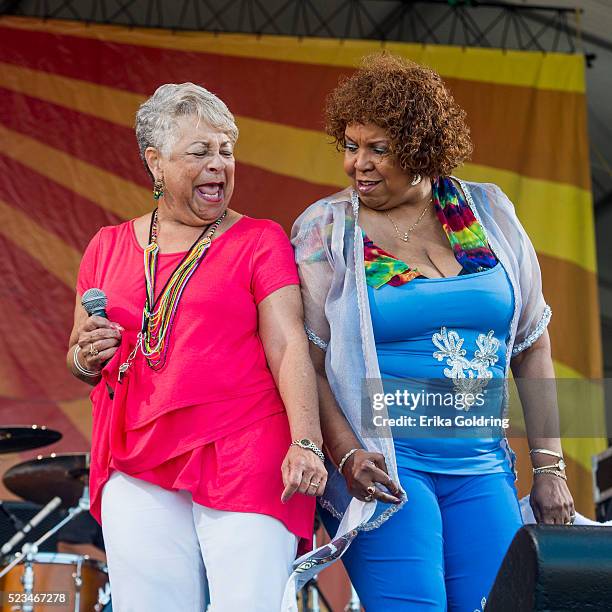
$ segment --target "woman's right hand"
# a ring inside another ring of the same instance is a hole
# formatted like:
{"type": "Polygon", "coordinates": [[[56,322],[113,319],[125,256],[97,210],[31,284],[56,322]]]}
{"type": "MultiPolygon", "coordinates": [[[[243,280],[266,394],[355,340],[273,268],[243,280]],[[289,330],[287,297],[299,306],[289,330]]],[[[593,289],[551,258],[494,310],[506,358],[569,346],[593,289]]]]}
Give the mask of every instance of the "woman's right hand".
{"type": "Polygon", "coordinates": [[[402,494],[400,488],[389,476],[385,460],[382,454],[369,452],[361,448],[352,454],[343,465],[342,473],[345,478],[349,492],[360,501],[371,501],[375,499],[385,503],[397,504],[401,502],[402,494]]]}
{"type": "Polygon", "coordinates": [[[81,349],[78,356],[79,362],[85,368],[96,372],[102,370],[106,362],[112,358],[121,342],[121,333],[123,329],[120,325],[105,318],[93,315],[87,318],[83,324],[78,330],[78,338],[77,342],[81,349]]]}

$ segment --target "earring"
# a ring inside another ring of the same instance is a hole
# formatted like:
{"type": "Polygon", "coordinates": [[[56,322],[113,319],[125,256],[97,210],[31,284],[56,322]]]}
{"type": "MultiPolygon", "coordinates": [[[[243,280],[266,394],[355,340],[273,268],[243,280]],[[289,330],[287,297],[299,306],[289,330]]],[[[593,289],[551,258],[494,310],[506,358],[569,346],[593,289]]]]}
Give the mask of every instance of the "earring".
{"type": "Polygon", "coordinates": [[[163,178],[161,179],[157,179],[154,181],[153,192],[153,198],[157,201],[163,195],[164,191],[164,183],[163,178]]]}
{"type": "Polygon", "coordinates": [[[418,185],[421,182],[422,178],[420,174],[416,174],[412,181],[411,180],[411,185],[414,186],[418,185]]]}

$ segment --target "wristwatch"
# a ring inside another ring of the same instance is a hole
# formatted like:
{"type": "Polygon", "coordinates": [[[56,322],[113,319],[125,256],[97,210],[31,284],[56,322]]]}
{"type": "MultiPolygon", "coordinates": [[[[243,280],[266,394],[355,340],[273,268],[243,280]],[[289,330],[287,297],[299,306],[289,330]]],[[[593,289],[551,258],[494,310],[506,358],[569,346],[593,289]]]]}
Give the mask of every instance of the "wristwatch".
{"type": "Polygon", "coordinates": [[[321,460],[321,461],[325,462],[325,456],[321,449],[312,441],[307,438],[298,440],[294,440],[291,444],[291,446],[297,446],[311,451],[315,453],[321,460]]]}
{"type": "Polygon", "coordinates": [[[567,466],[567,465],[563,458],[561,457],[558,462],[553,464],[540,466],[533,468],[534,473],[537,473],[538,470],[547,469],[554,469],[562,471],[564,471],[567,466]]]}

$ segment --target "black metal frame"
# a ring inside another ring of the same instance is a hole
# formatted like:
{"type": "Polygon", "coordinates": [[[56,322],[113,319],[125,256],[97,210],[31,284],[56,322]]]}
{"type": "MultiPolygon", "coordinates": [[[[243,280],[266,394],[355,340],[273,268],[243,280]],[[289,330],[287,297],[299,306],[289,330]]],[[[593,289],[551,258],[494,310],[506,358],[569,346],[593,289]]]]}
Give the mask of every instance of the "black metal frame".
{"type": "Polygon", "coordinates": [[[579,45],[578,8],[512,4],[498,1],[476,0],[340,0],[333,2],[322,0],[174,0],[170,2],[162,0],[42,0],[27,4],[18,0],[6,0],[0,8],[0,13],[35,16],[45,19],[71,19],[97,23],[122,24],[132,27],[156,27],[180,30],[287,35],[302,37],[329,37],[343,39],[366,39],[414,42],[422,44],[441,44],[541,51],[577,52],[579,45]]]}

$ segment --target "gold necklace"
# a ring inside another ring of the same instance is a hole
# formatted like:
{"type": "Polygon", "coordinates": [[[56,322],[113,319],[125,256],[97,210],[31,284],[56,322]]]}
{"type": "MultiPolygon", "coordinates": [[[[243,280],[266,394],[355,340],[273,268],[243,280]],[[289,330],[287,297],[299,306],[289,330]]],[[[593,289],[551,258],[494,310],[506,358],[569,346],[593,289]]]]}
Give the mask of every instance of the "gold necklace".
{"type": "Polygon", "coordinates": [[[396,223],[391,216],[388,211],[385,211],[386,216],[388,217],[394,228],[400,240],[408,242],[410,237],[409,234],[415,229],[422,219],[427,211],[432,201],[431,197],[429,201],[423,210],[419,217],[414,224],[413,224],[402,234],[399,228],[396,223]]]}

